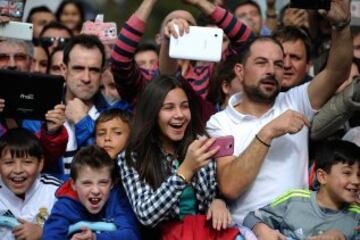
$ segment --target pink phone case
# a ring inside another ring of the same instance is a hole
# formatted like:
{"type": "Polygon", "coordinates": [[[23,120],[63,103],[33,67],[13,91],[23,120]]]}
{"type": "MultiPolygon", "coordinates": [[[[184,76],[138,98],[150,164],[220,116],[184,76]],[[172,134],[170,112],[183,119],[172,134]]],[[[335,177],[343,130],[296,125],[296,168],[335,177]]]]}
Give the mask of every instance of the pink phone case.
{"type": "Polygon", "coordinates": [[[227,156],[232,156],[234,152],[234,137],[230,135],[227,136],[217,137],[214,143],[210,146],[208,150],[212,150],[213,149],[217,146],[221,146],[220,147],[219,151],[215,154],[214,158],[217,158],[227,156]]]}

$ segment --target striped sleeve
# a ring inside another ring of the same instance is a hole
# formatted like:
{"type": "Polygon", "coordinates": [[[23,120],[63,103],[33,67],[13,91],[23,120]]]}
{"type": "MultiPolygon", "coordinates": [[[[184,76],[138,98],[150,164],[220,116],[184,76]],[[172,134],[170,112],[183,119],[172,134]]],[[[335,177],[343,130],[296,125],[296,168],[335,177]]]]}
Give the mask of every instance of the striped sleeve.
{"type": "Polygon", "coordinates": [[[249,40],[254,37],[255,37],[250,28],[243,23],[237,20],[237,18],[231,13],[223,8],[217,7],[215,11],[209,17],[216,23],[218,27],[222,28],[227,36],[229,37],[230,41],[230,45],[228,50],[231,54],[235,54],[238,52],[235,50],[242,46],[243,43],[249,40]]]}
{"type": "Polygon", "coordinates": [[[59,187],[62,183],[59,179],[55,177],[48,174],[42,174],[40,178],[40,182],[42,182],[44,184],[49,185],[53,185],[57,187],[59,187]]]}
{"type": "Polygon", "coordinates": [[[115,81],[120,95],[123,100],[133,103],[138,92],[142,89],[146,82],[152,78],[152,72],[141,69],[139,69],[135,63],[134,58],[134,54],[137,47],[143,35],[145,27],[145,23],[135,15],[132,15],[122,28],[119,34],[111,55],[111,66],[115,81]]]}

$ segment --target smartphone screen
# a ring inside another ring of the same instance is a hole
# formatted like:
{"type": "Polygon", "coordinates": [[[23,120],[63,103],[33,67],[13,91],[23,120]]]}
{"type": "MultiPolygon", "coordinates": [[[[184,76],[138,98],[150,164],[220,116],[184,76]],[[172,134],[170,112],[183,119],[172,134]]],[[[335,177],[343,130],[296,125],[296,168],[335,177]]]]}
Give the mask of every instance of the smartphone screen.
{"type": "Polygon", "coordinates": [[[24,0],[0,0],[0,15],[4,16],[20,18],[23,16],[24,10],[24,0]]]}

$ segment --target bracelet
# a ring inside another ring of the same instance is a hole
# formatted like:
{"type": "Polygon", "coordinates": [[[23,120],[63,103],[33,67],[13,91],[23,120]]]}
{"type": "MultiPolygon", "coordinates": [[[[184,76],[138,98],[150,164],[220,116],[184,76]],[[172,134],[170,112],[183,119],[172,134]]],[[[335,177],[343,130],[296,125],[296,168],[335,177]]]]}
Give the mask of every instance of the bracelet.
{"type": "Polygon", "coordinates": [[[176,172],[176,175],[182,179],[187,185],[188,183],[188,182],[183,174],[176,172]]]}
{"type": "Polygon", "coordinates": [[[351,21],[351,17],[349,17],[346,21],[335,23],[331,25],[332,29],[338,32],[342,30],[349,25],[351,21]]]}
{"type": "Polygon", "coordinates": [[[258,141],[264,145],[269,148],[271,145],[272,144],[269,144],[259,138],[259,137],[256,133],[255,137],[258,141]]]}

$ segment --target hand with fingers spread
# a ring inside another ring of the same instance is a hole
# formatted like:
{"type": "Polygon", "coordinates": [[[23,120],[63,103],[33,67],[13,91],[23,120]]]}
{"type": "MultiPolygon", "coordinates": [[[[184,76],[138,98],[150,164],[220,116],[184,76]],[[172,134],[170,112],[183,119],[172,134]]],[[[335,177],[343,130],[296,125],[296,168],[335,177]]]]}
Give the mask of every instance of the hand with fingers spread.
{"type": "Polygon", "coordinates": [[[207,165],[211,159],[211,157],[215,155],[219,149],[218,146],[208,152],[208,148],[215,142],[215,138],[200,137],[199,139],[193,141],[189,146],[184,160],[177,170],[178,173],[183,175],[188,182],[192,178],[195,173],[201,168],[207,165]]]}
{"type": "Polygon", "coordinates": [[[46,120],[47,127],[47,131],[51,134],[51,133],[55,133],[62,127],[65,122],[65,105],[61,104],[59,104],[55,106],[54,109],[48,111],[45,116],[46,120]]]}
{"type": "Polygon", "coordinates": [[[84,116],[86,116],[89,110],[89,108],[83,101],[78,98],[75,98],[67,102],[65,113],[66,119],[75,124],[79,122],[84,116]]]}
{"type": "Polygon", "coordinates": [[[183,36],[184,34],[189,32],[189,24],[185,19],[179,18],[175,18],[171,20],[165,25],[164,32],[165,37],[168,39],[172,36],[176,39],[179,37],[183,36]]]}
{"type": "Polygon", "coordinates": [[[279,137],[288,133],[293,134],[297,133],[302,130],[303,126],[310,126],[310,123],[308,119],[302,114],[298,112],[291,110],[287,110],[276,118],[274,119],[263,127],[258,134],[260,138],[268,143],[274,138],[279,137]]]}
{"type": "Polygon", "coordinates": [[[80,233],[77,233],[72,236],[71,240],[96,240],[96,236],[89,228],[83,227],[85,228],[82,228],[80,233]]]}
{"type": "Polygon", "coordinates": [[[259,223],[255,225],[252,230],[256,235],[259,240],[286,240],[287,238],[277,230],[272,229],[265,224],[263,223],[259,223]]]}
{"type": "Polygon", "coordinates": [[[226,208],[226,203],[221,199],[214,199],[211,203],[209,208],[207,212],[207,220],[212,220],[212,225],[213,229],[215,229],[219,231],[223,229],[225,229],[232,223],[232,219],[231,214],[227,207],[226,208]]]}
{"type": "Polygon", "coordinates": [[[17,220],[22,224],[14,228],[12,232],[15,238],[15,239],[28,240],[36,240],[41,238],[43,230],[42,229],[39,225],[35,224],[32,223],[22,219],[18,218],[17,220]]]}
{"type": "Polygon", "coordinates": [[[0,99],[0,112],[4,112],[3,111],[5,107],[5,100],[4,99],[0,99]]]}

